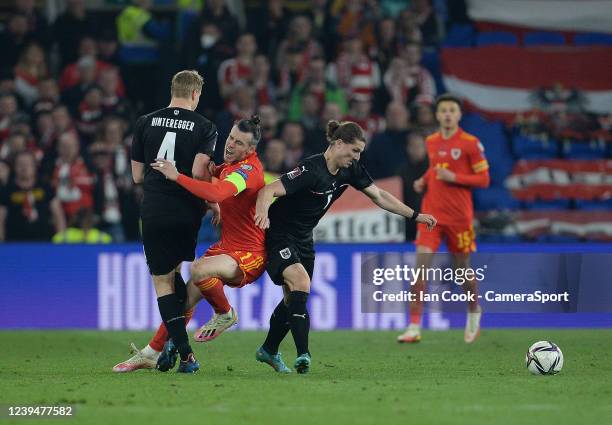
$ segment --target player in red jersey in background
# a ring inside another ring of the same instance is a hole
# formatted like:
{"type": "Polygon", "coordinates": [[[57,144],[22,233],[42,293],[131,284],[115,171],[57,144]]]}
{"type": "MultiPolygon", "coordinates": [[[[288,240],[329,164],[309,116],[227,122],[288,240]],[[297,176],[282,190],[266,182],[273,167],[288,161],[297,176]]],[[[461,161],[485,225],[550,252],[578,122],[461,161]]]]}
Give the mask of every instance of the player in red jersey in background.
{"type": "MultiPolygon", "coordinates": [[[[442,240],[445,240],[449,251],[453,257],[454,268],[470,268],[470,253],[476,251],[473,217],[472,188],[486,188],[489,184],[488,164],[484,154],[484,149],[478,138],[466,132],[459,127],[461,116],[461,101],[452,95],[444,94],[437,99],[435,105],[436,117],[440,127],[439,131],[426,138],[426,147],[429,160],[429,168],[423,176],[414,182],[415,191],[419,193],[426,190],[423,201],[422,209],[431,213],[438,219],[438,225],[431,231],[424,231],[426,227],[419,223],[415,242],[417,254],[417,267],[430,267],[432,254],[437,251],[442,240]]],[[[425,289],[426,281],[420,280],[412,286],[411,291],[416,294],[417,300],[410,303],[410,324],[406,331],[398,337],[398,342],[412,343],[421,341],[421,325],[423,306],[419,296],[425,289]]],[[[469,302],[464,337],[465,343],[471,343],[479,336],[481,311],[476,294],[475,301],[469,302]]],[[[476,280],[471,280],[463,285],[465,291],[477,294],[476,280]]]]}
{"type": "MultiPolygon", "coordinates": [[[[264,243],[264,231],[254,225],[253,219],[258,190],[264,186],[263,167],[254,151],[261,136],[258,117],[254,116],[249,120],[241,120],[234,125],[226,141],[224,153],[224,163],[212,170],[211,174],[218,180],[210,183],[193,179],[178,173],[173,162],[158,158],[151,166],[193,194],[210,202],[219,203],[223,224],[221,240],[209,248],[203,257],[195,260],[190,267],[191,277],[187,285],[187,299],[185,305],[185,318],[187,322],[191,319],[195,305],[204,297],[216,312],[209,321],[196,332],[194,338],[199,342],[210,341],[237,322],[237,315],[225,296],[223,286],[241,287],[256,280],[265,271],[266,257],[264,243]]],[[[176,353],[163,322],[150,343],[140,351],[132,344],[134,356],[112,368],[116,372],[129,372],[141,369],[157,368],[163,372],[171,369],[176,361],[176,353]]]]}

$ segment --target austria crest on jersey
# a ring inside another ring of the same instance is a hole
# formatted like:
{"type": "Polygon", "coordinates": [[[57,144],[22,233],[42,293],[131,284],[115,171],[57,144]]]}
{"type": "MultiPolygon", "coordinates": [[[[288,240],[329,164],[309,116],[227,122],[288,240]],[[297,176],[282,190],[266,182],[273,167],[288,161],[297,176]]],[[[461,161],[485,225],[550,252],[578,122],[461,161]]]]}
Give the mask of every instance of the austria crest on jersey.
{"type": "Polygon", "coordinates": [[[452,148],[450,151],[451,156],[454,160],[458,160],[461,155],[461,149],[459,148],[452,148]]]}

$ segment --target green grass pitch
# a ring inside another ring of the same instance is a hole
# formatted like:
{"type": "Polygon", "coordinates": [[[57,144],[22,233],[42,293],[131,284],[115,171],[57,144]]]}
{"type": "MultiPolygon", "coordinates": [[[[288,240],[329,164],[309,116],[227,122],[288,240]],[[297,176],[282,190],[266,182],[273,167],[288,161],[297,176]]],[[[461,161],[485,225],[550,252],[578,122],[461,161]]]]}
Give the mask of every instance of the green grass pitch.
{"type": "MultiPolygon", "coordinates": [[[[395,342],[396,332],[311,332],[313,367],[309,375],[278,375],[268,366],[254,361],[254,352],[264,338],[261,332],[231,332],[208,344],[193,344],[203,368],[194,376],[179,375],[173,372],[140,371],[128,374],[111,373],[112,365],[127,358],[128,343],[133,341],[140,347],[146,344],[151,333],[78,331],[48,332],[0,332],[2,347],[0,358],[0,404],[4,410],[0,423],[131,424],[282,424],[468,424],[603,424],[612,421],[612,330],[485,330],[474,345],[465,345],[460,331],[426,332],[420,345],[400,345],[395,342]],[[546,338],[558,344],[565,355],[565,366],[557,376],[531,376],[524,366],[524,353],[532,343],[546,338]],[[71,419],[6,419],[7,405],[55,405],[76,404],[75,416],[71,419]]],[[[281,347],[286,362],[291,366],[295,355],[290,334],[281,347]]]]}

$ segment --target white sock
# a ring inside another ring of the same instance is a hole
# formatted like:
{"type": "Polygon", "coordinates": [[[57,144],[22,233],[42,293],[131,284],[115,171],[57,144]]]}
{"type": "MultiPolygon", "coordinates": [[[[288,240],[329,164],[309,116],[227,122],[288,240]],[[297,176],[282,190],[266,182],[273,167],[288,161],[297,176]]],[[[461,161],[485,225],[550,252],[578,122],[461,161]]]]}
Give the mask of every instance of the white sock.
{"type": "Polygon", "coordinates": [[[150,358],[158,357],[160,353],[152,348],[150,345],[145,346],[141,351],[144,356],[150,358]]]}

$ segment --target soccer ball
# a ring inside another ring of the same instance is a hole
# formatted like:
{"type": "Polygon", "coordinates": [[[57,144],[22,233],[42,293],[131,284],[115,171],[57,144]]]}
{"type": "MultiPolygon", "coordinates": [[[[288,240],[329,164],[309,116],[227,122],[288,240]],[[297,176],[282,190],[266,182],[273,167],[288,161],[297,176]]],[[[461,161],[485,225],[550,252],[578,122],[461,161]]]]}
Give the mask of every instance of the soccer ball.
{"type": "Polygon", "coordinates": [[[548,341],[538,341],[529,348],[526,354],[526,367],[533,375],[554,375],[561,371],[564,359],[560,348],[552,342],[548,341]]]}

